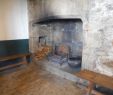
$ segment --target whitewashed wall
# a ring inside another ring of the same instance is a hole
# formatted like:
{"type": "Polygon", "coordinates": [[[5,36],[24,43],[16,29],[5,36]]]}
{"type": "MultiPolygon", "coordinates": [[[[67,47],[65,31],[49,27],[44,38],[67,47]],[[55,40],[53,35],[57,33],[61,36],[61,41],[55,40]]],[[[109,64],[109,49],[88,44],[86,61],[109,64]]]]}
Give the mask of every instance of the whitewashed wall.
{"type": "Polygon", "coordinates": [[[111,0],[92,0],[90,4],[91,4],[90,7],[88,18],[89,19],[87,25],[86,29],[87,29],[84,36],[85,36],[84,50],[83,55],[83,68],[87,69],[104,74],[111,76],[113,76],[113,1],[111,0]]]}
{"type": "Polygon", "coordinates": [[[0,40],[7,40],[22,39],[28,39],[28,22],[27,7],[27,0],[0,0],[0,40]]]}

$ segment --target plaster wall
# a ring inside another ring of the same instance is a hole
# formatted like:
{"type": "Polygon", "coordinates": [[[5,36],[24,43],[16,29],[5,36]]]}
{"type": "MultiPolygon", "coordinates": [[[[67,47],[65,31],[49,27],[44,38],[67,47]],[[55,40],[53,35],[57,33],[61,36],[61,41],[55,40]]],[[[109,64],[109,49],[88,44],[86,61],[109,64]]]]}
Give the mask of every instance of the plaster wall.
{"type": "Polygon", "coordinates": [[[7,40],[22,39],[28,39],[29,35],[28,34],[28,20],[27,5],[27,0],[0,0],[0,40],[7,40]]]}

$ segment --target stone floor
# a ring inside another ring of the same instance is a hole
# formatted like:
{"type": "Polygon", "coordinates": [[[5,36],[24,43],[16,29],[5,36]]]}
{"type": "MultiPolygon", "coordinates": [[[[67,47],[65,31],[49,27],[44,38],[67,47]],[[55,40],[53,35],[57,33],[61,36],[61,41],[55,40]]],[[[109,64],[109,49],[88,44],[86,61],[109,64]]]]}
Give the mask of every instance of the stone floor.
{"type": "Polygon", "coordinates": [[[0,95],[83,95],[81,90],[80,89],[76,87],[75,83],[72,82],[65,79],[61,78],[46,71],[40,69],[37,64],[33,64],[33,63],[27,66],[21,67],[23,68],[18,67],[18,68],[13,70],[9,73],[7,73],[8,71],[3,74],[5,75],[0,75],[0,95]]]}

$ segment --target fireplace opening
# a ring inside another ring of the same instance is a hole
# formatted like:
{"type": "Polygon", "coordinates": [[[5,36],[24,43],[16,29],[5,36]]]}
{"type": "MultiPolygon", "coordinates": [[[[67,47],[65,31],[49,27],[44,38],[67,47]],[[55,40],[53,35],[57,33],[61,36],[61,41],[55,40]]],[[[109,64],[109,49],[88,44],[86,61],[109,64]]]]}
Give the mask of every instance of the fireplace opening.
{"type": "MultiPolygon", "coordinates": [[[[38,37],[38,50],[39,52],[40,48],[44,47],[44,46],[48,48],[47,51],[46,56],[47,54],[48,63],[53,65],[54,66],[66,71],[72,73],[81,69],[82,59],[83,41],[83,27],[82,29],[83,24],[81,19],[56,19],[52,20],[48,20],[37,23],[39,39],[38,37]]],[[[45,52],[46,51],[42,49],[42,51],[43,51],[45,52]]]]}

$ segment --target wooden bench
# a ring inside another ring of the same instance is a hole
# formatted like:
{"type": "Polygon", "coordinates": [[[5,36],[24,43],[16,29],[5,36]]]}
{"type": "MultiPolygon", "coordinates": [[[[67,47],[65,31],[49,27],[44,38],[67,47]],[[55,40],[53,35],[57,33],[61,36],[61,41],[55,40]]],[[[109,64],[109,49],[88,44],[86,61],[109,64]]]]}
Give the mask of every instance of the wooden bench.
{"type": "Polygon", "coordinates": [[[87,94],[87,95],[91,95],[91,93],[93,89],[93,88],[95,85],[96,84],[100,85],[104,87],[106,87],[110,89],[113,89],[113,77],[111,77],[101,74],[87,70],[81,70],[81,71],[75,74],[77,76],[84,79],[89,81],[88,89],[87,94]]]}
{"type": "Polygon", "coordinates": [[[17,66],[23,64],[27,64],[28,63],[26,58],[31,56],[31,54],[29,53],[25,53],[27,54],[20,54],[7,56],[0,57],[0,62],[9,61],[7,60],[12,60],[20,58],[24,59],[22,61],[22,62],[15,64],[8,65],[6,66],[0,67],[0,71],[6,69],[17,66]]]}

